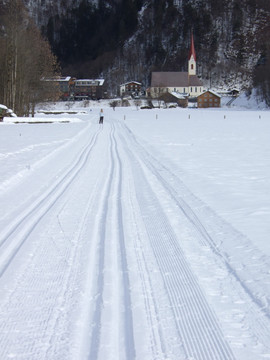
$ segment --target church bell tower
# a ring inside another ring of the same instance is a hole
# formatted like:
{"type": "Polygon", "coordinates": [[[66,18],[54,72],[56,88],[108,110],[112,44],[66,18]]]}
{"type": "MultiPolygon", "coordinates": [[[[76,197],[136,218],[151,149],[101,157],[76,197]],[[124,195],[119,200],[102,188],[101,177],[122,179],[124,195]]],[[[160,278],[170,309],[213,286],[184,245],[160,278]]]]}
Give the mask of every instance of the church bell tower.
{"type": "Polygon", "coordinates": [[[193,34],[192,32],[191,38],[191,42],[189,54],[188,63],[188,74],[191,75],[196,75],[196,56],[194,44],[193,34]]]}

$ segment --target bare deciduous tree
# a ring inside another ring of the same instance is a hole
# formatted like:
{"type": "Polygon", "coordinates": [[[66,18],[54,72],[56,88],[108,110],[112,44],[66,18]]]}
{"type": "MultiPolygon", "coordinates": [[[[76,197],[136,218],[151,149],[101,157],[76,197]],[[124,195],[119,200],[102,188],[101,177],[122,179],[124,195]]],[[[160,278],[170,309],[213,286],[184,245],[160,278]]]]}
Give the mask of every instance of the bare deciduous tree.
{"type": "Polygon", "coordinates": [[[43,39],[38,29],[30,18],[21,0],[10,0],[4,3],[0,1],[0,14],[2,27],[0,31],[0,64],[1,68],[0,79],[0,102],[13,109],[18,115],[29,115],[30,112],[34,113],[34,108],[37,102],[57,96],[58,90],[55,82],[42,82],[41,79],[56,76],[59,71],[56,58],[52,53],[49,45],[47,41],[43,39]]]}

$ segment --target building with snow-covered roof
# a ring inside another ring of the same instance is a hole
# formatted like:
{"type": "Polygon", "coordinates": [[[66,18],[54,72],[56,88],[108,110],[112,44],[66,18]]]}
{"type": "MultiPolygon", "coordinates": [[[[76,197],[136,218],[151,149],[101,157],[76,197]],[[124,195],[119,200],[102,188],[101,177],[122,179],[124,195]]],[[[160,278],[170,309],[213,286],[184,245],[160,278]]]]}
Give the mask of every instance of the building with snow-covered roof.
{"type": "Polygon", "coordinates": [[[75,79],[74,91],[74,95],[73,93],[74,98],[79,100],[82,99],[99,99],[104,98],[106,93],[105,84],[105,80],[103,79],[77,79],[76,81],[75,79]]]}
{"type": "Polygon", "coordinates": [[[75,78],[74,78],[70,76],[57,76],[53,77],[44,77],[40,80],[45,81],[51,83],[57,86],[57,88],[59,91],[59,93],[60,99],[65,100],[69,98],[71,92],[73,91],[74,83],[75,78]]]}
{"type": "Polygon", "coordinates": [[[132,95],[133,94],[137,95],[141,92],[142,84],[139,82],[135,81],[131,81],[120,85],[120,96],[128,95],[132,95]]]}
{"type": "Polygon", "coordinates": [[[198,108],[199,108],[220,107],[221,103],[221,96],[217,93],[216,92],[211,90],[208,90],[204,92],[197,97],[197,104],[198,108]]]}
{"type": "Polygon", "coordinates": [[[184,108],[188,106],[188,100],[187,96],[185,96],[179,93],[175,92],[164,92],[166,93],[162,93],[158,99],[164,101],[165,105],[170,107],[170,105],[176,104],[176,105],[184,108]]]}
{"type": "Polygon", "coordinates": [[[203,92],[203,85],[201,81],[196,74],[196,61],[197,61],[195,49],[194,44],[193,34],[192,34],[189,54],[188,61],[188,72],[152,72],[151,80],[150,95],[151,97],[155,98],[159,97],[162,93],[169,92],[171,93],[174,92],[182,93],[191,97],[196,97],[203,92]]]}

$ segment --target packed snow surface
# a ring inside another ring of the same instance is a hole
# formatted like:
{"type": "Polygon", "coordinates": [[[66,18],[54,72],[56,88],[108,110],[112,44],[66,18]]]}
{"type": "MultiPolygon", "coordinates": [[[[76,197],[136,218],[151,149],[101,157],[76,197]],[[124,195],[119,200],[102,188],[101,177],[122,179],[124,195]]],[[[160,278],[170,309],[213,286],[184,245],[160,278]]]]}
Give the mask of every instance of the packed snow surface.
{"type": "Polygon", "coordinates": [[[53,360],[228,360],[233,359],[254,360],[270,358],[270,125],[270,114],[266,111],[243,111],[183,109],[138,110],[134,108],[104,108],[104,125],[98,125],[99,107],[89,104],[76,113],[40,111],[31,123],[12,124],[5,122],[0,124],[0,275],[0,359],[53,360]],[[45,121],[46,116],[57,122],[45,121]]]}

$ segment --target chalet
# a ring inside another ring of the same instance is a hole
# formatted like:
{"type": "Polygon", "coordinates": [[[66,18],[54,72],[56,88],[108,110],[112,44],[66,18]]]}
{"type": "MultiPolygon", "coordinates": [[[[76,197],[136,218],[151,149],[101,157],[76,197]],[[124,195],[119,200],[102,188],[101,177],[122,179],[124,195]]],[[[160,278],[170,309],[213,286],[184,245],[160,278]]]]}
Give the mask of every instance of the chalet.
{"type": "Polygon", "coordinates": [[[213,91],[211,90],[207,90],[198,96],[197,99],[198,108],[199,108],[220,107],[221,101],[221,96],[213,91]]]}
{"type": "Polygon", "coordinates": [[[121,85],[120,86],[120,96],[136,94],[137,95],[141,92],[142,84],[138,82],[134,81],[130,81],[130,82],[125,83],[121,85]]]}
{"type": "Polygon", "coordinates": [[[154,98],[158,98],[162,93],[171,92],[169,93],[176,92],[186,95],[190,97],[196,97],[203,92],[203,85],[201,81],[196,74],[196,56],[194,44],[193,34],[191,38],[191,43],[188,61],[188,72],[152,72],[151,81],[150,93],[149,95],[154,98]]]}

